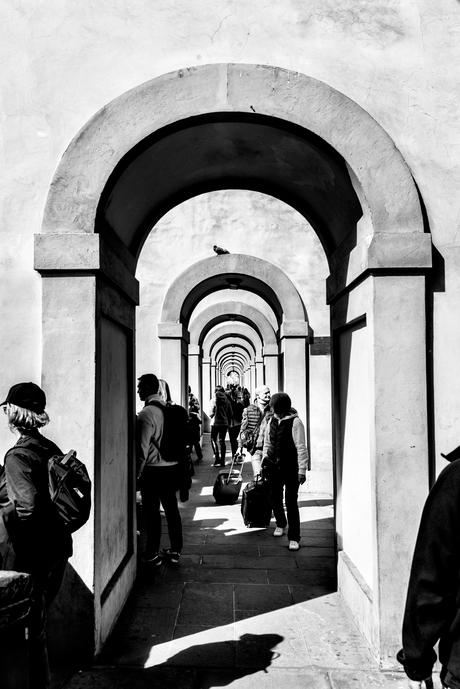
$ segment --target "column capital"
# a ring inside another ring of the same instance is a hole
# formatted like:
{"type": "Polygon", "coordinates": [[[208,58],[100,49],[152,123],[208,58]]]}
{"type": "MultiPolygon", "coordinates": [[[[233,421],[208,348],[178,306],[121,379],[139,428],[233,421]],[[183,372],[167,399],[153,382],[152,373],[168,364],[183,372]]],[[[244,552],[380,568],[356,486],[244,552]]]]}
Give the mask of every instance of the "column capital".
{"type": "Polygon", "coordinates": [[[89,234],[85,233],[67,234],[35,234],[34,239],[34,269],[45,277],[64,275],[74,272],[101,275],[109,280],[133,302],[139,305],[139,283],[127,266],[132,264],[132,256],[123,256],[123,252],[119,247],[117,253],[106,243],[100,234],[89,234]]]}
{"type": "Polygon", "coordinates": [[[211,365],[211,361],[212,361],[210,357],[203,357],[202,361],[202,365],[211,365]]]}
{"type": "Polygon", "coordinates": [[[427,233],[398,232],[400,233],[377,233],[367,235],[350,251],[345,247],[337,249],[331,259],[331,275],[326,279],[327,291],[327,302],[329,303],[343,291],[349,289],[353,282],[361,278],[367,273],[373,273],[393,271],[424,272],[432,268],[432,244],[431,235],[427,233]]]}
{"type": "Polygon", "coordinates": [[[309,327],[307,321],[284,321],[280,327],[280,339],[287,338],[303,338],[308,341],[309,335],[309,327]]]}
{"type": "Polygon", "coordinates": [[[159,323],[157,327],[157,332],[159,339],[180,339],[184,340],[188,344],[190,341],[190,334],[182,323],[159,323]]]}
{"type": "Polygon", "coordinates": [[[202,351],[200,346],[198,345],[189,345],[189,350],[188,352],[189,356],[200,356],[201,352],[202,351]]]}
{"type": "Polygon", "coordinates": [[[262,354],[264,358],[267,357],[273,357],[278,356],[279,352],[279,349],[277,344],[268,344],[263,347],[262,354]]]}

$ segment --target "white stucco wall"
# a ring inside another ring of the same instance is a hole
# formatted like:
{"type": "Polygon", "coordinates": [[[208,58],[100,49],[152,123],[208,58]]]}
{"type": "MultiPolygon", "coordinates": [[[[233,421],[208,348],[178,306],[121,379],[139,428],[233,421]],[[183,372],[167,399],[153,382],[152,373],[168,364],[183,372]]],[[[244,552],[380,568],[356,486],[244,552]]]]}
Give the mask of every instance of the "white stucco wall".
{"type": "MultiPolygon", "coordinates": [[[[77,4],[53,0],[33,4],[30,0],[3,0],[0,4],[1,165],[0,170],[0,283],[1,343],[0,379],[5,390],[17,380],[39,380],[41,356],[40,331],[41,280],[33,270],[32,251],[33,234],[40,231],[43,210],[51,178],[67,145],[87,120],[110,100],[142,82],[175,69],[207,63],[238,62],[270,64],[305,73],[331,85],[363,106],[393,138],[413,173],[424,200],[435,245],[445,261],[445,291],[435,294],[434,330],[435,398],[437,452],[450,450],[458,444],[460,357],[460,320],[457,316],[460,285],[459,237],[460,199],[460,135],[458,123],[460,4],[455,0],[386,0],[358,1],[314,0],[309,3],[287,0],[211,3],[162,0],[151,4],[135,0],[83,0],[77,4]]],[[[11,443],[10,433],[0,429],[0,455],[11,443]]],[[[231,245],[227,235],[213,232],[216,243],[231,245]]]]}

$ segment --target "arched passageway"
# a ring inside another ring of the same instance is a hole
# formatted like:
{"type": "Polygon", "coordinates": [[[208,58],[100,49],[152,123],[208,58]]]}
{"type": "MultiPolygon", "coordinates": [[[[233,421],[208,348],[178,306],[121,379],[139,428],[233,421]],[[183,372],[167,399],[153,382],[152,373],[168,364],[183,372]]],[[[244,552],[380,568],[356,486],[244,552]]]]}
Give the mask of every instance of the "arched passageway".
{"type": "MultiPolygon", "coordinates": [[[[327,85],[300,74],[254,65],[208,65],[155,79],[113,101],[84,127],[65,153],[51,185],[41,234],[36,236],[35,267],[43,274],[43,381],[58,408],[62,432],[67,444],[78,444],[94,477],[96,499],[93,520],[76,536],[74,561],[75,585],[87,593],[78,624],[97,630],[87,643],[97,652],[108,635],[135,574],[133,461],[134,379],[134,308],[138,300],[138,285],[133,272],[148,231],[168,210],[185,199],[217,189],[243,188],[270,194],[297,209],[317,232],[329,261],[328,299],[331,309],[334,362],[334,430],[339,558],[339,586],[384,667],[393,659],[403,595],[399,570],[406,570],[424,486],[408,477],[428,474],[427,451],[424,276],[430,265],[430,237],[425,232],[416,189],[409,171],[390,138],[362,108],[327,85]],[[352,490],[357,480],[366,499],[357,514],[352,490]],[[54,366],[56,350],[66,354],[58,370],[54,366]],[[405,492],[406,500],[401,505],[394,485],[405,492]],[[77,399],[68,399],[69,386],[79,391],[77,399]],[[390,564],[398,559],[398,572],[390,564]]],[[[221,280],[243,279],[249,291],[260,276],[238,272],[236,262],[245,258],[229,255],[204,261],[215,270],[166,306],[163,320],[171,330],[159,336],[182,341],[179,356],[186,357],[188,319],[197,299],[218,288],[212,275],[221,280]]],[[[287,341],[308,337],[305,314],[291,304],[280,311],[281,293],[265,288],[287,341]]],[[[286,386],[293,384],[306,368],[300,356],[300,366],[286,386]]],[[[185,389],[186,377],[182,372],[179,389],[185,389]]]]}

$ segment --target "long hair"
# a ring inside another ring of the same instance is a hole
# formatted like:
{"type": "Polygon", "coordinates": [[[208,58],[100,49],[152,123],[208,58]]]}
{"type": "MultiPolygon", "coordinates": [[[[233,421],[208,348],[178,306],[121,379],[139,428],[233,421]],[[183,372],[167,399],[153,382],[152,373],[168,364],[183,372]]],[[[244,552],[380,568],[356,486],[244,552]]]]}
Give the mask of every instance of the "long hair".
{"type": "Polygon", "coordinates": [[[166,404],[173,404],[171,397],[170,389],[168,383],[163,379],[159,379],[158,382],[159,383],[158,392],[161,396],[166,404]]]}

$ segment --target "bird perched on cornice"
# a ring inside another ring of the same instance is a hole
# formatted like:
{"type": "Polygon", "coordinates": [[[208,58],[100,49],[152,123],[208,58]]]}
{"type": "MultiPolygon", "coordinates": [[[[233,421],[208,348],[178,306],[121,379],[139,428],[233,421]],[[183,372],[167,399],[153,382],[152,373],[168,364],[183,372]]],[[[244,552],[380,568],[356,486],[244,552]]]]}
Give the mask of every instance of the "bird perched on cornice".
{"type": "Polygon", "coordinates": [[[223,248],[216,245],[214,245],[213,248],[214,252],[218,255],[227,254],[231,253],[229,251],[223,248]]]}

